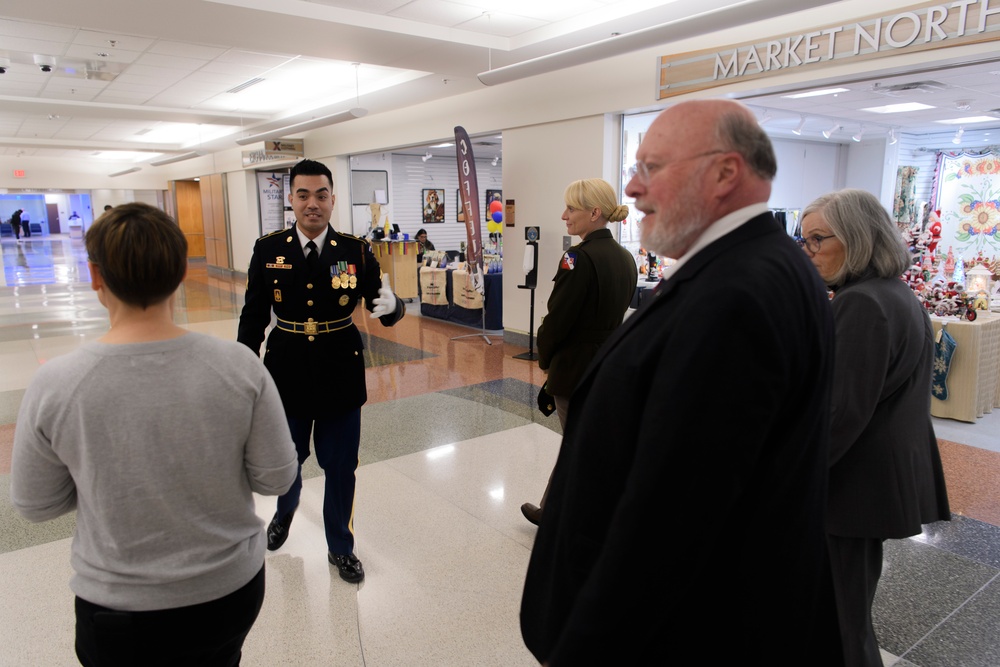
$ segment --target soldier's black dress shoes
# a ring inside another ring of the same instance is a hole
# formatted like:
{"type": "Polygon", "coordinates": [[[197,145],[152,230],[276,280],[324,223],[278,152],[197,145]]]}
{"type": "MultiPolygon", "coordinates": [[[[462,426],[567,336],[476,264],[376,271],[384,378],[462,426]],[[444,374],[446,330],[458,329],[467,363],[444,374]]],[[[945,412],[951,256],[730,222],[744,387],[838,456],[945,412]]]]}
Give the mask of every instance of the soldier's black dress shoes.
{"type": "Polygon", "coordinates": [[[328,552],[328,558],[329,562],[338,568],[340,577],[344,580],[351,583],[358,583],[364,580],[365,574],[361,562],[354,554],[340,555],[328,552]]]}
{"type": "Polygon", "coordinates": [[[281,547],[287,539],[294,514],[294,510],[280,520],[276,512],[267,529],[267,550],[274,551],[281,547]]]}

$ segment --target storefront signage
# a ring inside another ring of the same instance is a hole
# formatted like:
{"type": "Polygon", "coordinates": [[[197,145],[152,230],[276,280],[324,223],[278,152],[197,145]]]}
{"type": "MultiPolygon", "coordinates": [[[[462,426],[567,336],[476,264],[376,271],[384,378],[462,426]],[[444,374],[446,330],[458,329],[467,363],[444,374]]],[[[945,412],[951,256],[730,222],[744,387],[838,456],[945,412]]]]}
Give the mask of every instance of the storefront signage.
{"type": "Polygon", "coordinates": [[[662,56],[659,63],[658,99],[741,81],[776,75],[798,67],[816,68],[835,64],[969,44],[1000,40],[1000,0],[965,0],[946,3],[928,3],[891,14],[874,15],[850,24],[826,27],[806,32],[783,35],[767,41],[744,44],[717,50],[662,56]]]}
{"type": "Polygon", "coordinates": [[[242,151],[242,163],[244,167],[257,166],[265,163],[295,159],[304,156],[304,140],[269,140],[264,142],[264,149],[242,151]]]}

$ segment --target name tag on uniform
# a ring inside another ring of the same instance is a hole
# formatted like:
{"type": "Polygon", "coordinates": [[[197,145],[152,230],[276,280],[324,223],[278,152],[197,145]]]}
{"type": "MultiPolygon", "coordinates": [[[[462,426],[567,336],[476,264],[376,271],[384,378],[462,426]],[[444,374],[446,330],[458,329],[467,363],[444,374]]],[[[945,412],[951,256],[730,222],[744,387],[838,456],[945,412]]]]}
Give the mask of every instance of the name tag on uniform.
{"type": "Polygon", "coordinates": [[[291,269],[293,265],[285,263],[285,256],[277,256],[274,263],[266,263],[266,268],[273,269],[291,269]]]}

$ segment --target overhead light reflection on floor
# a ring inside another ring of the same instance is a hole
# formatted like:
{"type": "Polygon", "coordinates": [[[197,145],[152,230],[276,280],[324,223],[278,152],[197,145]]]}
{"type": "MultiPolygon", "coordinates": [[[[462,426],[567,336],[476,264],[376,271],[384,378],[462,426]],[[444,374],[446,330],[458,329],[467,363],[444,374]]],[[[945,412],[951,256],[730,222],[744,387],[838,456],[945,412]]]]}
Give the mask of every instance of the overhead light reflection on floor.
{"type": "Polygon", "coordinates": [[[448,444],[428,450],[425,453],[426,457],[431,460],[442,458],[451,454],[456,450],[453,444],[448,444]]]}

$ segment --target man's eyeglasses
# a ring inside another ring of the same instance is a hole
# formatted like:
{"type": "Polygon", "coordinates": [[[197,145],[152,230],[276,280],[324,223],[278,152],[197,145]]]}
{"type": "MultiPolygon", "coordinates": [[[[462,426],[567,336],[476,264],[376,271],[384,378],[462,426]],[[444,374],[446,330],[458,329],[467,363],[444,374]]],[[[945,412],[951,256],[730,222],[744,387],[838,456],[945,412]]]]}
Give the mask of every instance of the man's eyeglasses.
{"type": "Polygon", "coordinates": [[[649,184],[651,176],[657,171],[673,164],[708,156],[728,152],[716,149],[661,164],[656,164],[650,165],[641,161],[637,161],[633,166],[628,169],[627,174],[630,180],[638,176],[639,181],[645,186],[649,184]]]}
{"type": "Polygon", "coordinates": [[[826,236],[814,235],[807,237],[796,237],[795,239],[799,246],[804,248],[814,254],[819,252],[823,241],[831,238],[835,238],[835,235],[831,234],[826,236]]]}

